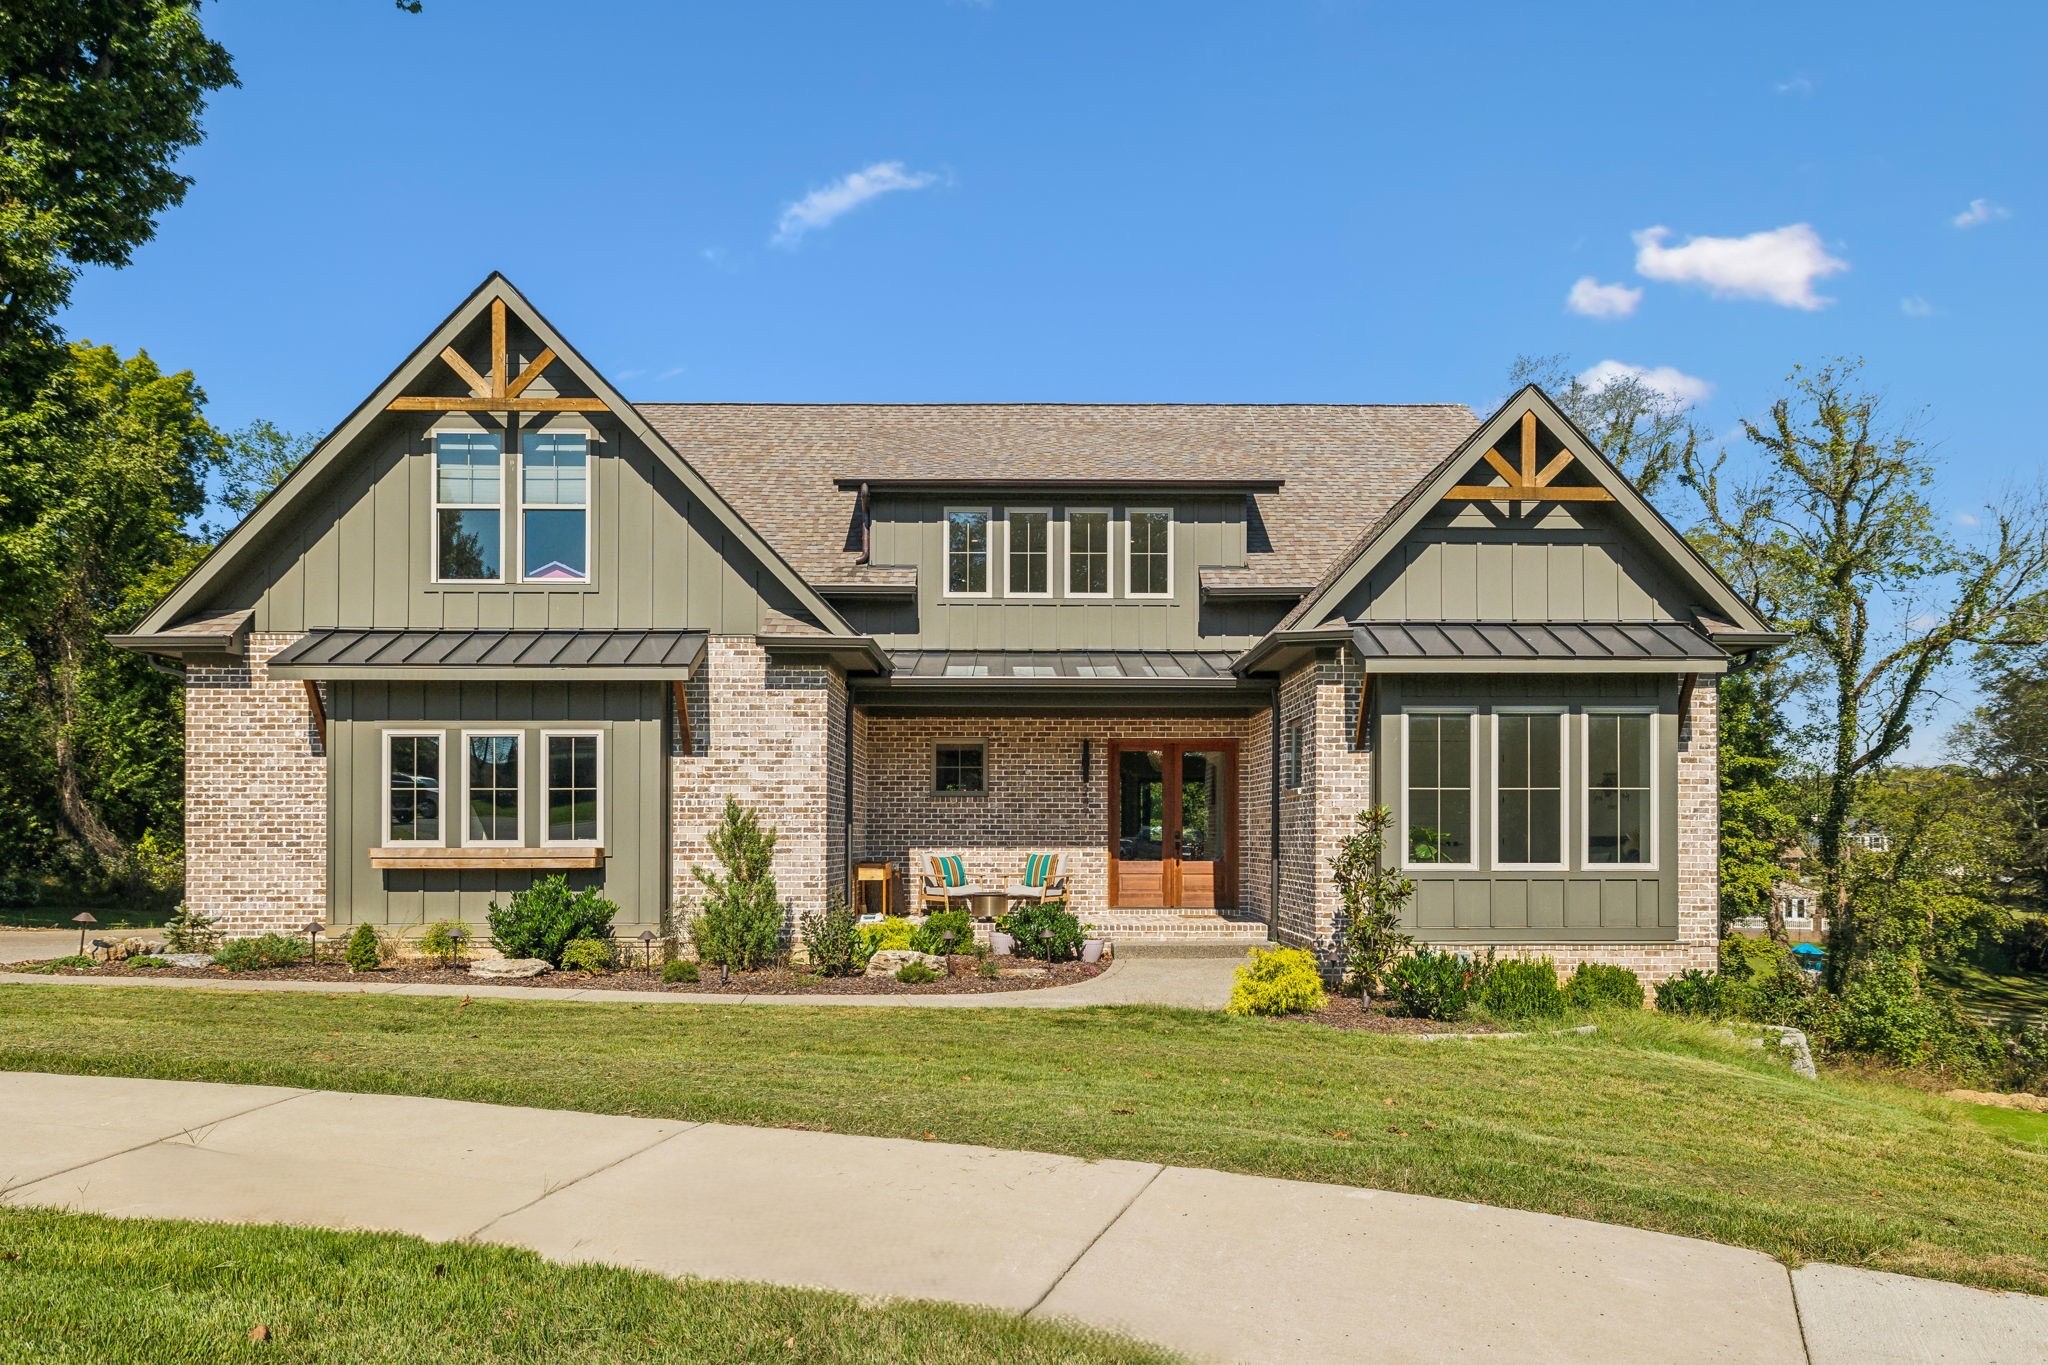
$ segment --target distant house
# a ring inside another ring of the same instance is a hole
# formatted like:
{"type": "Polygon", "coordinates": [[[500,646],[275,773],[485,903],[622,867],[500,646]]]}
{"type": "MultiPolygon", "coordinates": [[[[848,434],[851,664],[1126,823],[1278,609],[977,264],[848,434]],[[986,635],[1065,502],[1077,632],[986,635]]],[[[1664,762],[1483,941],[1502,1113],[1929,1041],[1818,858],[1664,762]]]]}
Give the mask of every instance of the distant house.
{"type": "Polygon", "coordinates": [[[1481,421],[1463,406],[629,403],[501,276],[490,277],[120,644],[183,662],[186,691],[188,901],[235,931],[482,917],[487,904],[552,871],[605,889],[628,933],[691,913],[708,833],[728,795],[756,806],[779,832],[777,883],[795,915],[850,887],[859,862],[922,878],[933,855],[958,852],[977,881],[1017,880],[1031,853],[1058,853],[1075,910],[1114,935],[1266,939],[1308,946],[1334,963],[1340,907],[1328,862],[1365,807],[1391,807],[1416,932],[1431,943],[1624,963],[1654,976],[1713,963],[1717,930],[1716,684],[1731,658],[1776,638],[1535,387],[1481,421]]]}

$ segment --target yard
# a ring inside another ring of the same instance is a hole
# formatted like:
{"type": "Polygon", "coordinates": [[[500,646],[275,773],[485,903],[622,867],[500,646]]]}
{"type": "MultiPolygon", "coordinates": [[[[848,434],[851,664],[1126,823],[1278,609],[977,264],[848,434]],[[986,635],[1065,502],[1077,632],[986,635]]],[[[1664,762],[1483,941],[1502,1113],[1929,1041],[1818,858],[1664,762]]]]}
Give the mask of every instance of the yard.
{"type": "Polygon", "coordinates": [[[1833,1077],[1814,1084],[1709,1029],[1652,1016],[1604,1015],[1597,1035],[1447,1044],[1154,1008],[1035,1011],[653,1006],[18,986],[0,987],[0,1068],[285,1084],[927,1139],[1153,1161],[1414,1192],[1634,1225],[1756,1248],[1790,1261],[1819,1260],[2048,1293],[2048,1226],[2038,1217],[2048,1153],[2026,1133],[1979,1126],[1972,1108],[1876,1081],[1833,1077]]]}
{"type": "Polygon", "coordinates": [[[1995,972],[1973,963],[1935,966],[1934,973],[1955,988],[1964,1007],[1979,1019],[2000,1020],[2011,1018],[2048,1020],[2048,975],[1995,972]]]}
{"type": "Polygon", "coordinates": [[[408,1362],[474,1361],[703,1362],[774,1359],[827,1362],[1155,1362],[1169,1357],[1134,1343],[991,1312],[930,1303],[866,1303],[844,1295],[715,1281],[674,1281],[658,1275],[596,1266],[562,1267],[517,1249],[429,1243],[405,1236],[162,1221],[122,1221],[43,1211],[0,1210],[0,1359],[90,1362],[205,1360],[408,1362]]]}

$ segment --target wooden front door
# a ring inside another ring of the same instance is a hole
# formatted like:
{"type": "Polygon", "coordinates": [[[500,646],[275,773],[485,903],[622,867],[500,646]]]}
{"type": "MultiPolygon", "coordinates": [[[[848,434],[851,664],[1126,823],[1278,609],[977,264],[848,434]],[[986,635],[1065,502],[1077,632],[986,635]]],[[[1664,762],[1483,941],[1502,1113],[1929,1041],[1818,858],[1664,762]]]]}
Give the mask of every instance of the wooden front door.
{"type": "Polygon", "coordinates": [[[1235,908],[1237,745],[1233,740],[1115,741],[1111,743],[1110,878],[1109,896],[1111,906],[1216,909],[1235,908]]]}

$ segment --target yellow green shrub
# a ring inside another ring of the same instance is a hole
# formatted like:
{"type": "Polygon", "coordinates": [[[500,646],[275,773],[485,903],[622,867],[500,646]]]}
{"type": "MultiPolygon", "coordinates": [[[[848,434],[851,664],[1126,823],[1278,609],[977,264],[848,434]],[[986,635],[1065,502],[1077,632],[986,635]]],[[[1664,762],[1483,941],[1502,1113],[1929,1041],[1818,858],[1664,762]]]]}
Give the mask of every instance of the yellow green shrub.
{"type": "Polygon", "coordinates": [[[1237,971],[1227,1011],[1233,1014],[1271,1016],[1315,1011],[1325,1003],[1323,982],[1313,955],[1296,948],[1254,948],[1237,971]]]}

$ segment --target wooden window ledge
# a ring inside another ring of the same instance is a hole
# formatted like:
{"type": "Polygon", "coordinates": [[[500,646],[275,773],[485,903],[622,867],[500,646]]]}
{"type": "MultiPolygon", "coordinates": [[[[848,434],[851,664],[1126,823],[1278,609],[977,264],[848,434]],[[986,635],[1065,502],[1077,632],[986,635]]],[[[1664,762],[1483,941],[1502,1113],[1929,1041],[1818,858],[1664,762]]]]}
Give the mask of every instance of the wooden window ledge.
{"type": "Polygon", "coordinates": [[[368,855],[372,868],[396,870],[528,869],[592,869],[604,866],[605,852],[602,847],[409,847],[402,845],[371,848],[368,855]]]}

